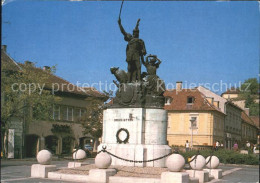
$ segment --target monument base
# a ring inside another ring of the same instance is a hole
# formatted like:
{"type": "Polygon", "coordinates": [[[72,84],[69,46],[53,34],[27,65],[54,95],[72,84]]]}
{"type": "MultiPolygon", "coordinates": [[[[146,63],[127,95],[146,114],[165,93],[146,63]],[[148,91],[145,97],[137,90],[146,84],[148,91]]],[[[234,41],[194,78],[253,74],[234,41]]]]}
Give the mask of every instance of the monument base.
{"type": "Polygon", "coordinates": [[[37,164],[33,164],[31,167],[31,177],[38,178],[47,178],[48,176],[48,172],[55,171],[56,169],[56,165],[45,165],[37,164]]]}
{"type": "MultiPolygon", "coordinates": [[[[155,159],[166,155],[170,153],[171,152],[171,148],[167,145],[144,145],[124,144],[100,144],[98,147],[98,151],[102,150],[102,146],[106,146],[106,150],[111,153],[121,158],[122,158],[129,160],[140,161],[145,161],[155,159]]],[[[166,158],[163,158],[159,160],[148,162],[138,162],[138,163],[121,160],[112,156],[112,165],[130,166],[143,167],[166,167],[165,162],[166,158]]]]}

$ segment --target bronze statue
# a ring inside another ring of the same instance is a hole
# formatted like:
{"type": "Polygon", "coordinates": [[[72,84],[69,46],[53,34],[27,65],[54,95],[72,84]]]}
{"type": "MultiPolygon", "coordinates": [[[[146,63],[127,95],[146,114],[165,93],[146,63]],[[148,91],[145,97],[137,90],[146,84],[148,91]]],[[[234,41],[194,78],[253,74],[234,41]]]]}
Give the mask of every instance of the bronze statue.
{"type": "Polygon", "coordinates": [[[144,78],[145,82],[145,87],[147,91],[148,94],[157,95],[162,95],[165,89],[165,86],[164,81],[163,81],[157,76],[156,71],[161,63],[161,60],[155,55],[151,55],[151,54],[146,57],[146,62],[142,61],[143,65],[146,67],[147,71],[147,76],[144,78]],[[161,87],[158,87],[159,86],[161,87]]]}
{"type": "Polygon", "coordinates": [[[148,75],[156,75],[156,71],[159,67],[160,63],[161,65],[161,60],[156,57],[158,56],[149,54],[146,58],[146,61],[145,62],[142,60],[143,65],[146,67],[148,75]],[[156,62],[157,61],[159,62],[156,62]]]}
{"type": "Polygon", "coordinates": [[[144,41],[141,39],[139,39],[139,31],[138,27],[139,25],[140,19],[138,19],[135,29],[133,31],[133,35],[130,35],[132,34],[126,32],[121,24],[121,20],[119,16],[118,22],[120,29],[121,32],[124,36],[124,40],[128,42],[126,50],[126,60],[128,64],[128,74],[127,72],[128,78],[128,82],[132,82],[141,81],[141,68],[140,57],[143,63],[144,61],[144,55],[146,55],[146,51],[144,41]]]}

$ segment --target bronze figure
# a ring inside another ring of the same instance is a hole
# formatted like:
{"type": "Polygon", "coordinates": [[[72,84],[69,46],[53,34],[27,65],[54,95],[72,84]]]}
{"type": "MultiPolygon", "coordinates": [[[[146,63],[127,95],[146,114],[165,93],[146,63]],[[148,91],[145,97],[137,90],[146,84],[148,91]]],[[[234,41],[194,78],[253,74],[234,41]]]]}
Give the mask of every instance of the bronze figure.
{"type": "Polygon", "coordinates": [[[121,32],[124,36],[124,40],[128,42],[126,50],[126,60],[128,64],[128,82],[132,82],[141,81],[141,68],[140,57],[143,63],[144,61],[144,55],[146,55],[146,51],[144,41],[141,39],[139,39],[139,30],[138,26],[139,26],[140,19],[138,19],[135,29],[133,31],[133,35],[130,34],[125,31],[121,23],[121,19],[119,17],[118,22],[121,32]]]}

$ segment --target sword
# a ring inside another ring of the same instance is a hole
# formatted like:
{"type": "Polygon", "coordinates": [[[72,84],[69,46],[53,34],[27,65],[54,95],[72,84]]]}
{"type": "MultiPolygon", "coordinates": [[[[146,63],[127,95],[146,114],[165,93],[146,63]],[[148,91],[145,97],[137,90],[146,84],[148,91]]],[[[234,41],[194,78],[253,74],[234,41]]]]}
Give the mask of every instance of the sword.
{"type": "Polygon", "coordinates": [[[120,18],[122,9],[124,1],[125,0],[122,0],[120,11],[119,16],[119,20],[120,18]]]}

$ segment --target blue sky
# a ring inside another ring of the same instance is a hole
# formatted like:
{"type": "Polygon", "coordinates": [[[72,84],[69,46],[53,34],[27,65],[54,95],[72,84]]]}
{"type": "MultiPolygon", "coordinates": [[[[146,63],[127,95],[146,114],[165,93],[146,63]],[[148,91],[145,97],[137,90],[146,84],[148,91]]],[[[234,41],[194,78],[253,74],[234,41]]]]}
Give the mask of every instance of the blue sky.
{"type": "MultiPolygon", "coordinates": [[[[140,38],[144,40],[148,54],[155,54],[163,61],[157,73],[167,83],[174,83],[178,81],[188,84],[193,83],[197,84],[201,83],[229,83],[233,85],[252,77],[258,77],[259,69],[259,2],[218,2],[150,1],[125,1],[121,16],[122,24],[127,32],[131,33],[138,18],[141,18],[140,25],[140,38]]],[[[80,2],[58,1],[13,1],[2,6],[2,44],[7,45],[7,52],[18,62],[29,60],[37,63],[37,67],[57,65],[57,75],[73,83],[79,82],[84,83],[111,83],[114,78],[110,73],[110,67],[116,66],[126,70],[125,53],[127,42],[125,42],[118,26],[117,22],[121,1],[86,1],[80,2]]],[[[142,71],[146,71],[143,66],[142,71]]]]}

